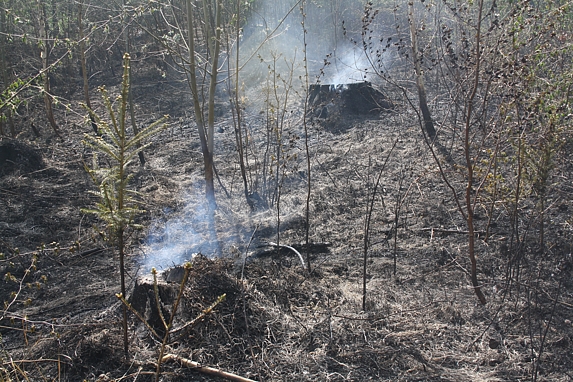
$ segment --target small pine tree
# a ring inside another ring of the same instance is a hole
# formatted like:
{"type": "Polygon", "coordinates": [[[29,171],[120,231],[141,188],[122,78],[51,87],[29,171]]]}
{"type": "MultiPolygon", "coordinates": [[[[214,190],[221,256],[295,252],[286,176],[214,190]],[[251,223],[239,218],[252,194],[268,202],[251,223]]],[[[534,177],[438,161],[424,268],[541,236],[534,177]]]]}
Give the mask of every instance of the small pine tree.
{"type": "MultiPolygon", "coordinates": [[[[116,111],[104,86],[99,88],[111,122],[105,121],[87,107],[91,119],[96,122],[98,129],[98,135],[90,135],[86,134],[83,143],[94,150],[92,167],[85,166],[86,170],[90,175],[97,189],[94,193],[99,199],[93,208],[82,211],[94,214],[106,224],[108,241],[117,247],[119,258],[121,290],[121,295],[126,296],[125,277],[125,251],[124,244],[126,229],[137,227],[134,221],[135,216],[142,211],[135,197],[135,192],[129,189],[129,184],[133,175],[128,172],[128,166],[141,150],[147,147],[150,143],[142,145],[143,141],[161,131],[166,125],[167,115],[140,131],[132,137],[128,137],[126,120],[129,91],[129,67],[130,59],[129,55],[125,53],[123,64],[124,69],[121,94],[118,98],[116,111]],[[109,167],[99,167],[98,155],[104,155],[108,158],[109,167]]],[[[124,306],[123,313],[124,349],[127,358],[128,354],[127,319],[127,311],[124,306]]]]}

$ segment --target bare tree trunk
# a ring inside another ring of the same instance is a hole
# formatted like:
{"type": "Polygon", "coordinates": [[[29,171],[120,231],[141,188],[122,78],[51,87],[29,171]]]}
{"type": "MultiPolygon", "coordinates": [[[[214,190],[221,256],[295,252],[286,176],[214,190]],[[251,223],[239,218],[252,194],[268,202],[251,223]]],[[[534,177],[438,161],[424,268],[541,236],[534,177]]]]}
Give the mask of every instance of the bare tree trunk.
{"type": "MultiPolygon", "coordinates": [[[[213,179],[214,132],[214,109],[218,70],[218,60],[220,52],[221,28],[221,9],[222,7],[221,0],[215,0],[215,35],[208,35],[209,40],[212,42],[211,47],[212,45],[211,58],[210,85],[209,89],[208,112],[208,152],[210,156],[211,169],[210,174],[211,179],[207,184],[208,188],[210,184],[211,189],[207,189],[207,197],[210,203],[215,207],[215,199],[213,179]]],[[[205,10],[207,6],[207,1],[203,1],[205,10]]]]}
{"type": "MultiPolygon", "coordinates": [[[[118,234],[118,243],[120,266],[120,281],[121,293],[124,298],[127,298],[126,292],[125,275],[125,259],[124,228],[120,228],[118,234]]],[[[124,353],[126,360],[129,359],[129,345],[128,336],[127,313],[127,307],[122,303],[122,319],[123,337],[124,353]]]]}
{"type": "MultiPolygon", "coordinates": [[[[464,127],[463,144],[466,163],[465,167],[466,173],[465,203],[462,202],[455,189],[448,181],[437,157],[431,145],[430,150],[439,167],[442,177],[452,192],[461,215],[465,218],[468,229],[468,255],[471,264],[470,277],[474,291],[481,304],[486,304],[486,299],[480,288],[477,276],[477,263],[475,249],[474,209],[477,196],[474,193],[474,161],[471,154],[471,131],[474,102],[478,89],[480,76],[481,20],[484,0],[480,0],[478,14],[475,55],[476,55],[474,80],[469,95],[466,99],[466,106],[464,118],[464,127]]],[[[427,103],[426,96],[417,44],[417,34],[414,16],[414,6],[412,0],[408,4],[408,16],[412,46],[412,51],[416,75],[416,81],[421,109],[424,121],[424,127],[429,137],[434,139],[436,134],[427,103]]]]}
{"type": "Polygon", "coordinates": [[[418,49],[416,24],[414,17],[414,8],[413,3],[411,0],[408,5],[408,17],[412,48],[412,57],[414,64],[416,80],[416,84],[419,98],[419,104],[424,121],[425,131],[431,139],[435,138],[436,133],[431,114],[427,103],[427,99],[423,76],[424,74],[421,66],[418,49]]]}
{"type": "MultiPolygon", "coordinates": [[[[193,11],[193,5],[191,0],[187,0],[188,38],[189,60],[189,78],[193,99],[195,114],[204,162],[204,166],[206,186],[206,198],[212,209],[216,209],[216,205],[214,185],[214,179],[213,156],[212,148],[214,147],[214,139],[213,134],[214,130],[214,90],[216,85],[217,67],[218,60],[213,58],[214,65],[210,65],[212,70],[211,75],[211,84],[210,89],[214,89],[209,95],[209,121],[213,121],[209,123],[209,134],[207,133],[203,116],[203,111],[201,107],[200,98],[196,76],[197,67],[195,57],[195,29],[193,11]]],[[[220,7],[218,7],[219,14],[218,19],[220,22],[220,7]]],[[[215,45],[220,46],[218,39],[215,45]]],[[[220,36],[220,29],[217,34],[220,36]]]]}
{"type": "MultiPolygon", "coordinates": [[[[78,1],[78,20],[79,40],[80,58],[82,73],[83,81],[83,85],[84,99],[89,110],[93,110],[92,109],[89,92],[89,83],[88,78],[86,58],[85,54],[86,50],[85,39],[82,20],[83,14],[83,1],[78,1]]],[[[98,128],[93,115],[90,113],[89,115],[92,128],[97,135],[98,132],[98,128]]]]}
{"type": "MultiPolygon", "coordinates": [[[[6,49],[7,39],[3,33],[0,37],[0,70],[2,75],[2,79],[6,88],[10,85],[11,81],[11,77],[9,71],[9,62],[8,56],[6,53],[6,49]]],[[[15,125],[12,116],[12,110],[9,106],[5,112],[6,117],[10,128],[10,133],[12,137],[16,137],[15,125]]],[[[6,20],[5,16],[5,12],[0,12],[0,31],[5,33],[6,20]]],[[[4,134],[2,126],[3,122],[0,116],[0,135],[4,134]]]]}
{"type": "MultiPolygon", "coordinates": [[[[309,106],[309,96],[308,92],[309,86],[309,81],[307,47],[306,10],[306,1],[304,0],[301,5],[303,35],[304,51],[305,89],[307,93],[304,99],[304,104],[303,123],[305,139],[304,140],[307,170],[307,193],[305,203],[305,244],[307,264],[307,269],[310,275],[312,271],[311,265],[310,250],[310,204],[312,187],[310,147],[309,140],[309,133],[307,117],[309,106]]],[[[334,37],[337,41],[338,36],[334,37]]]]}
{"type": "MultiPolygon", "coordinates": [[[[242,113],[239,96],[240,46],[241,24],[241,0],[236,0],[236,27],[235,31],[236,35],[235,50],[235,68],[234,72],[235,80],[233,85],[234,89],[234,107],[233,109],[236,114],[235,129],[235,134],[237,150],[239,157],[239,161],[241,176],[243,183],[245,199],[251,210],[254,211],[256,207],[253,199],[250,194],[249,183],[247,177],[247,161],[246,152],[243,139],[242,127],[242,113]]],[[[229,52],[232,49],[228,48],[229,52]]]]}
{"type": "Polygon", "coordinates": [[[486,301],[485,297],[482,292],[477,277],[477,264],[475,252],[474,206],[472,198],[474,177],[473,172],[474,163],[471,157],[471,144],[470,146],[471,136],[470,131],[473,112],[473,103],[479,86],[481,51],[481,22],[483,6],[483,0],[480,0],[478,14],[475,52],[476,56],[475,74],[474,81],[467,103],[465,120],[464,149],[466,162],[467,178],[466,194],[465,195],[469,245],[468,252],[471,264],[471,279],[474,291],[480,302],[485,305],[486,301]]]}
{"type": "MultiPolygon", "coordinates": [[[[8,60],[9,60],[6,51],[7,38],[6,35],[8,30],[7,25],[6,14],[2,11],[0,14],[0,69],[5,88],[9,86],[10,82],[10,78],[8,70],[10,66],[8,60]]],[[[0,135],[4,135],[3,126],[3,119],[0,114],[0,135]]],[[[5,113],[8,119],[11,120],[11,110],[7,109],[6,113],[5,113]]],[[[15,130],[12,123],[11,125],[11,133],[12,137],[15,137],[15,130]]],[[[0,89],[4,91],[5,89],[0,89]]]]}
{"type": "MultiPolygon", "coordinates": [[[[130,87],[129,88],[128,100],[130,116],[131,124],[134,136],[138,134],[139,130],[137,126],[135,115],[133,99],[133,88],[131,72],[131,62],[129,65],[128,71],[130,87]]],[[[130,46],[129,27],[129,23],[124,23],[125,53],[130,54],[130,46]]],[[[141,167],[145,165],[145,159],[144,154],[141,149],[138,153],[141,167]]],[[[123,0],[123,5],[124,7],[123,12],[126,12],[125,7],[125,0],[123,0]]],[[[136,146],[140,147],[141,145],[139,144],[136,146]]]]}
{"type": "Polygon", "coordinates": [[[43,95],[47,116],[51,126],[57,136],[61,137],[58,126],[55,120],[53,112],[50,90],[49,63],[49,52],[48,35],[47,18],[44,3],[39,0],[37,0],[39,15],[39,38],[42,44],[40,54],[42,62],[43,84],[43,95]]]}

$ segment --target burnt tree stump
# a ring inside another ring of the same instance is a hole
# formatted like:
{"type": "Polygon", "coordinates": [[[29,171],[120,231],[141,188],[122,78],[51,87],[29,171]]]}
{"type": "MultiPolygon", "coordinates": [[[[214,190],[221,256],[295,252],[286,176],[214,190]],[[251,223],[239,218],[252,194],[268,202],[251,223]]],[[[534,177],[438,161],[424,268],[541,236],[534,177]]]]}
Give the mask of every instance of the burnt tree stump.
{"type": "Polygon", "coordinates": [[[394,109],[394,105],[390,99],[380,91],[373,87],[370,82],[365,81],[356,83],[342,84],[314,84],[309,86],[309,104],[315,115],[320,118],[326,118],[338,111],[354,114],[361,114],[372,115],[394,109]]]}
{"type": "Polygon", "coordinates": [[[129,299],[132,308],[137,311],[156,332],[160,336],[165,335],[165,329],[159,313],[159,308],[165,319],[169,318],[173,304],[177,296],[180,285],[183,278],[184,272],[183,266],[177,266],[157,273],[157,287],[159,298],[159,306],[158,306],[154,288],[154,280],[151,274],[138,277],[135,284],[134,290],[129,299]]]}

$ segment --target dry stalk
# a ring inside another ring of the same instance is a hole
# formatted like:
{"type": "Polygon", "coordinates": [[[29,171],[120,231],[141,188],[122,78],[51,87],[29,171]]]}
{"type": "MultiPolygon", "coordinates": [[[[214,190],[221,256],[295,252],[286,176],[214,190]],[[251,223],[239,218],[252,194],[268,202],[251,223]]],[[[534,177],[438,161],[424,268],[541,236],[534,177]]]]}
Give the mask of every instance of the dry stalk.
{"type": "Polygon", "coordinates": [[[161,340],[161,336],[159,336],[155,330],[145,319],[139,312],[132,307],[132,306],[125,298],[121,293],[119,293],[115,295],[127,308],[130,312],[134,314],[146,327],[152,334],[157,340],[161,340]]]}

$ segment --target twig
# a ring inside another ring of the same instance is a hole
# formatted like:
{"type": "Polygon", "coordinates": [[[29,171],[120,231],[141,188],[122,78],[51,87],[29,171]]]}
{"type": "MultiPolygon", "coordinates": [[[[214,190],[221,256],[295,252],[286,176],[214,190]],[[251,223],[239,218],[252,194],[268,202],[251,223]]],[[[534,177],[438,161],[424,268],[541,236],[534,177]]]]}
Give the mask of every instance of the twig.
{"type": "Polygon", "coordinates": [[[5,308],[0,314],[0,321],[2,321],[9,311],[11,307],[17,300],[24,287],[24,281],[28,278],[35,268],[37,263],[37,257],[33,257],[29,267],[25,269],[24,274],[21,278],[18,283],[18,290],[12,295],[12,299],[4,304],[5,308]]]}
{"type": "MultiPolygon", "coordinates": [[[[38,359],[25,359],[15,360],[11,359],[9,362],[5,362],[1,365],[5,365],[9,363],[20,364],[28,363],[35,364],[39,362],[52,362],[57,363],[61,361],[57,359],[45,358],[40,358],[38,359]]],[[[70,357],[65,357],[68,358],[70,357]]]]}
{"type": "MultiPolygon", "coordinates": [[[[536,292],[537,293],[541,293],[545,294],[545,298],[552,302],[556,302],[555,298],[550,295],[549,292],[528,283],[518,281],[514,283],[519,287],[523,287],[528,288],[536,292]]],[[[557,303],[569,309],[573,309],[573,304],[562,301],[557,301],[557,303]]]]}
{"type": "MultiPolygon", "coordinates": [[[[222,294],[224,295],[219,296],[215,302],[210,306],[204,310],[196,317],[192,320],[181,327],[176,329],[172,329],[170,333],[173,335],[176,333],[181,332],[187,329],[196,325],[203,319],[213,311],[216,306],[225,300],[227,294],[222,294]]],[[[183,336],[181,335],[179,339],[183,336]]]]}
{"type": "Polygon", "coordinates": [[[203,373],[220,377],[233,381],[246,382],[257,382],[247,378],[231,373],[207,366],[203,366],[197,362],[192,361],[174,354],[166,354],[162,359],[162,363],[169,361],[176,361],[182,364],[182,365],[203,373]]]}
{"type": "MultiPolygon", "coordinates": [[[[11,312],[7,312],[4,318],[8,318],[12,320],[20,320],[28,324],[39,325],[44,325],[51,328],[56,327],[84,327],[88,325],[94,327],[105,326],[105,323],[93,322],[73,324],[72,323],[66,324],[59,324],[43,320],[29,320],[26,316],[20,315],[16,313],[11,312]]],[[[23,330],[21,329],[9,326],[0,326],[0,328],[4,328],[14,330],[23,330]]],[[[80,312],[84,312],[87,310],[83,310],[80,312]]]]}
{"type": "Polygon", "coordinates": [[[121,293],[117,293],[116,296],[127,308],[127,309],[135,315],[146,327],[151,332],[153,336],[156,340],[160,341],[163,339],[162,338],[140,313],[129,303],[121,293]]]}
{"type": "MultiPolygon", "coordinates": [[[[422,228],[416,231],[421,232],[427,232],[427,231],[444,233],[451,234],[466,234],[466,235],[470,232],[466,230],[449,229],[433,228],[422,228]]],[[[474,230],[474,234],[484,234],[487,232],[483,231],[480,231],[474,230]]]]}

